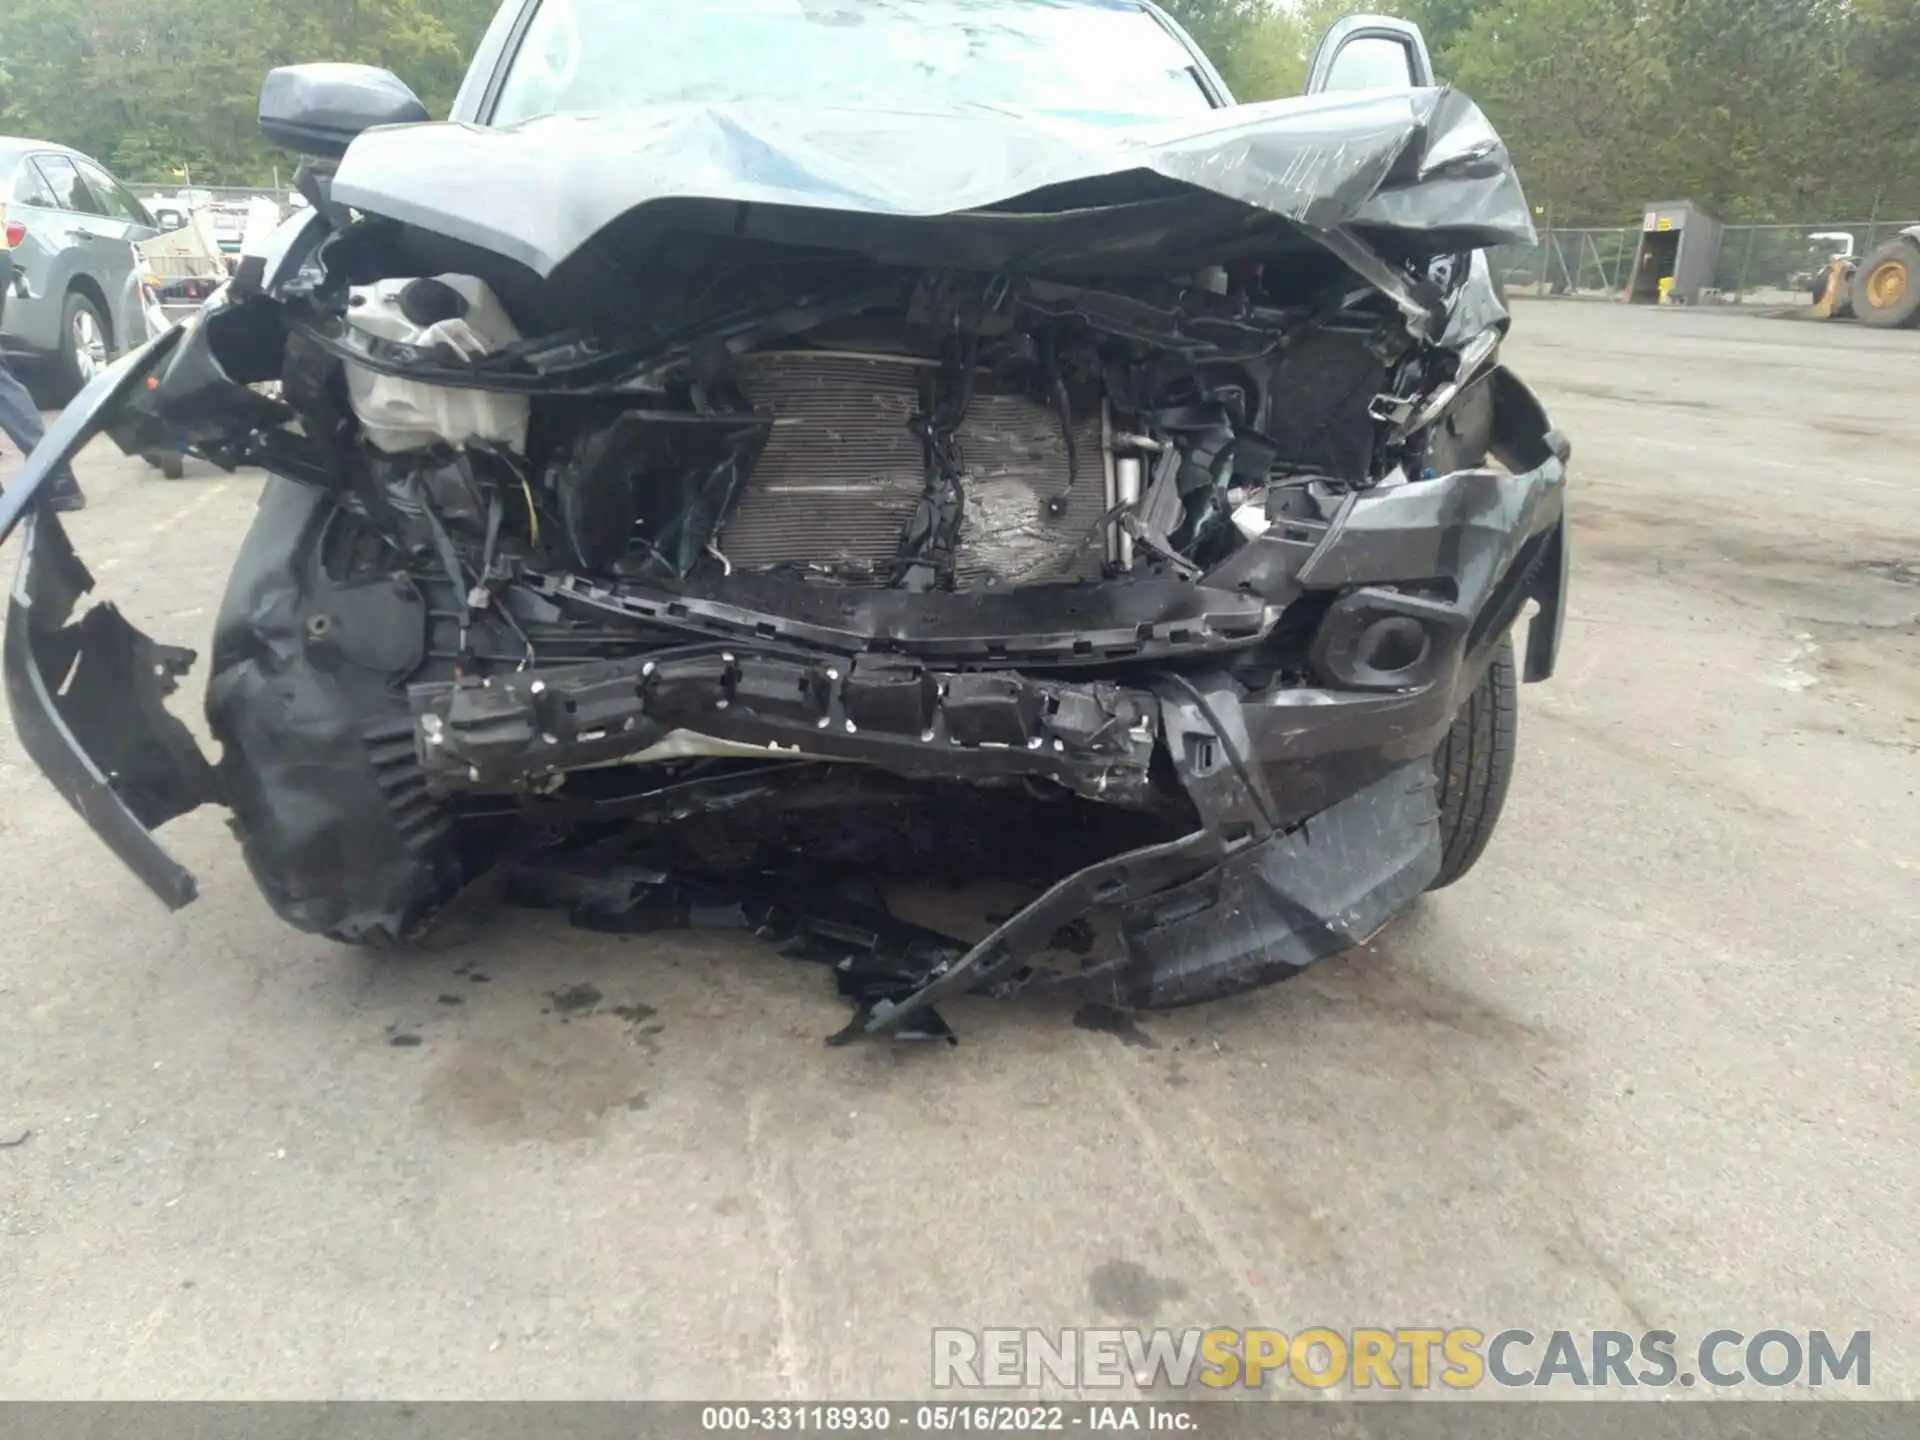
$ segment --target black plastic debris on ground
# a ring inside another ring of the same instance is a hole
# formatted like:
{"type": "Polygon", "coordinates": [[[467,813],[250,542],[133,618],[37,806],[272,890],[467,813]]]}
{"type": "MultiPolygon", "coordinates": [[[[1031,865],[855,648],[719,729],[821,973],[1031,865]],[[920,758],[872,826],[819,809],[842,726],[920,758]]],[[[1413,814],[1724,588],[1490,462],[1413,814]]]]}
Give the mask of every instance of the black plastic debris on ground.
{"type": "MultiPolygon", "coordinates": [[[[720,878],[692,876],[588,851],[542,857],[516,867],[506,891],[512,903],[532,908],[567,909],[572,926],[597,933],[626,936],[688,930],[751,932],[790,959],[828,966],[834,971],[838,993],[853,1004],[854,1017],[827,1042],[841,1046],[863,1036],[877,1004],[905,1000],[967,953],[966,941],[891,916],[874,885],[854,875],[757,873],[720,878]]],[[[957,1042],[957,1037],[938,1012],[928,1006],[893,1029],[895,1040],[957,1042]]]]}

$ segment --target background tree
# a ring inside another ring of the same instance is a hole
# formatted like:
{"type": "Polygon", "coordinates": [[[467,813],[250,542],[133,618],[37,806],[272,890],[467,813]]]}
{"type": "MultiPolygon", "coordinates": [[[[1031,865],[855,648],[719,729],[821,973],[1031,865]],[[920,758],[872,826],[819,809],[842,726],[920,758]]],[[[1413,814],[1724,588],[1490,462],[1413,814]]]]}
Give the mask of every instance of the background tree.
{"type": "Polygon", "coordinates": [[[1299,13],[1268,0],[1168,0],[1162,7],[1181,24],[1213,61],[1239,101],[1250,102],[1297,94],[1305,77],[1304,35],[1299,13]]]}

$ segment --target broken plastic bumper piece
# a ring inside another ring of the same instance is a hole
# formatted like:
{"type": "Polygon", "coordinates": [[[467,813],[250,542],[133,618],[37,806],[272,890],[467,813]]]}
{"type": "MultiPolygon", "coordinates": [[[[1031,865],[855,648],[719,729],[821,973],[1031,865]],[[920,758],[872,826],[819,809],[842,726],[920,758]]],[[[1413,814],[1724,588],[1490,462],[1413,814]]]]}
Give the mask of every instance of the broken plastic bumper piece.
{"type": "Polygon", "coordinates": [[[101,423],[173,350],[179,331],[158,337],[93,378],[50,428],[0,502],[0,540],[22,525],[21,558],[10,595],[3,661],[12,722],[24,748],[76,812],[169,908],[180,908],[196,897],[195,879],[152,838],[153,828],[218,796],[214,776],[189,732],[163,703],[195,660],[193,651],[154,643],[110,605],[96,605],[74,621],[73,610],[94,583],[55,515],[40,505],[59,469],[96,433],[101,423]]]}

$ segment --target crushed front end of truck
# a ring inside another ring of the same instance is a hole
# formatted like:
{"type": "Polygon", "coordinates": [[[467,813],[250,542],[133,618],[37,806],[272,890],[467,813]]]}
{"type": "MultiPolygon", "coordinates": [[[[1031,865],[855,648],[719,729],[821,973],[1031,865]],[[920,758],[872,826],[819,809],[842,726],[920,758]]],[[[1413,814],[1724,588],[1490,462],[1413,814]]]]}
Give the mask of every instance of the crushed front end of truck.
{"type": "Polygon", "coordinates": [[[856,128],[767,126],[739,153],[780,151],[783,164],[728,178],[675,172],[688,136],[557,132],[424,125],[368,133],[251,277],[88,388],[29,465],[31,483],[100,429],[135,453],[163,443],[270,475],[214,631],[206,710],[222,755],[210,765],[162,701],[194,657],[150,641],[107,605],[72,618],[90,580],[51,513],[31,518],[5,646],[14,721],[33,757],[118,854],[170,905],[194,888],[149,832],[203,802],[228,806],[256,882],[289,924],[356,943],[405,944],[503,898],[561,906],[600,930],[733,924],[832,965],[857,1012],[849,1032],[943,1033],[932,1007],[946,995],[1052,983],[1118,1006],[1186,1004],[1284,977],[1379,930],[1442,871],[1434,754],[1532,602],[1525,678],[1552,673],[1565,599],[1564,442],[1497,353],[1508,320],[1481,251],[1531,234],[1505,152],[1468,101],[1439,90],[1253,107],[1148,139],[1034,125],[1010,145],[1004,115],[926,120],[927,175],[875,156],[856,128]],[[887,915],[874,879],[1009,880],[1027,903],[961,939],[887,915]],[[528,213],[502,217],[459,179],[493,173],[528,213]],[[935,162],[966,154],[965,185],[935,162]]]}

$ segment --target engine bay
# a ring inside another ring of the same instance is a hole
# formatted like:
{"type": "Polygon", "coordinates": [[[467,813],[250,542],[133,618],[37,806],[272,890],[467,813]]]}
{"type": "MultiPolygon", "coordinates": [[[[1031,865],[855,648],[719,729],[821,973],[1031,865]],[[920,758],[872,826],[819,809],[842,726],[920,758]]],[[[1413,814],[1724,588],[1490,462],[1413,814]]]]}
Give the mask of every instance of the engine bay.
{"type": "MultiPolygon", "coordinates": [[[[1258,262],[1176,276],[1079,283],[893,267],[838,256],[829,294],[801,289],[819,267],[763,245],[708,277],[699,318],[632,339],[565,331],[527,338],[485,278],[454,273],[352,284],[290,316],[285,397],[308,433],[335,436],[337,469],[356,478],[349,497],[404,549],[433,551],[476,603],[526,573],[669,585],[748,574],[826,587],[968,594],[1135,579],[1195,580],[1286,515],[1324,524],[1345,494],[1429,473],[1432,427],[1395,424],[1493,350],[1466,357],[1416,341],[1380,293],[1311,263],[1276,283],[1258,262]]],[[[1470,263],[1463,255],[1433,265],[1435,296],[1463,282],[1470,263]]]]}

